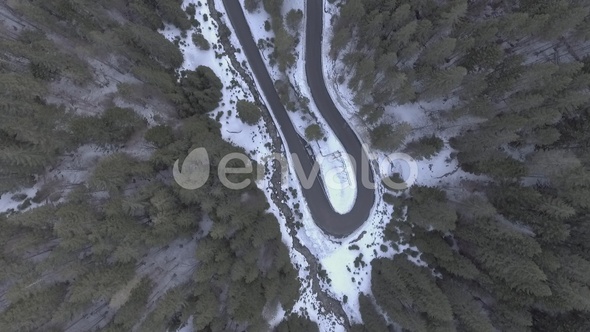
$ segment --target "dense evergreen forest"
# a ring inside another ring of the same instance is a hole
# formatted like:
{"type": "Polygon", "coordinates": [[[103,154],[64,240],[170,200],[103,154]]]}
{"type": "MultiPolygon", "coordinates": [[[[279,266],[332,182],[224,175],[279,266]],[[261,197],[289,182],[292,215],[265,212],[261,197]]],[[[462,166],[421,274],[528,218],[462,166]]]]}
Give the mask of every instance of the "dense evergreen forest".
{"type": "MultiPolygon", "coordinates": [[[[280,305],[288,312],[298,298],[300,285],[274,215],[268,214],[266,196],[253,185],[240,191],[230,190],[212,180],[202,189],[186,191],[173,183],[171,166],[195,147],[207,147],[213,167],[223,155],[241,150],[221,139],[219,124],[206,114],[219,106],[224,86],[210,68],[200,66],[193,71],[177,72],[184,60],[179,48],[157,32],[167,22],[184,31],[199,24],[192,6],[184,13],[179,0],[30,0],[0,4],[4,22],[0,36],[0,154],[1,194],[42,183],[34,195],[14,195],[13,199],[23,201],[17,209],[0,216],[0,331],[167,331],[183,325],[191,315],[198,331],[267,330],[264,312],[280,305]],[[89,147],[100,156],[79,181],[57,180],[50,175],[89,147]],[[174,264],[157,260],[163,252],[175,258],[189,248],[189,260],[174,264]],[[105,90],[98,107],[71,107],[85,104],[89,94],[105,90]],[[147,105],[158,105],[156,115],[148,120],[143,111],[147,105]],[[142,154],[132,153],[137,146],[148,152],[142,154]]],[[[247,103],[237,109],[246,122],[259,117],[247,103]]],[[[310,324],[296,315],[283,324],[310,324]]],[[[195,35],[202,48],[208,48],[199,36],[195,35]]]]}
{"type": "MultiPolygon", "coordinates": [[[[157,31],[169,23],[185,32],[200,25],[193,6],[183,12],[180,0],[7,0],[0,9],[0,123],[0,192],[20,202],[17,208],[0,215],[0,331],[173,331],[193,317],[196,331],[268,331],[267,314],[279,304],[288,312],[275,331],[319,331],[316,324],[291,312],[301,287],[274,215],[268,213],[266,195],[253,185],[240,191],[229,190],[213,179],[202,189],[187,191],[174,184],[171,166],[195,147],[207,147],[214,171],[222,155],[242,150],[221,139],[220,125],[207,114],[220,106],[224,86],[213,71],[204,66],[180,73],[184,55],[157,31]],[[36,186],[33,195],[12,192],[36,186]],[[148,107],[156,107],[155,116],[145,116],[148,107]],[[76,160],[96,156],[81,167],[76,160]]],[[[345,66],[339,81],[354,90],[359,116],[369,128],[373,147],[385,151],[406,151],[417,159],[428,159],[449,146],[462,171],[479,176],[478,180],[464,181],[452,188],[417,185],[407,190],[386,193],[384,199],[396,207],[385,232],[393,247],[406,242],[413,248],[393,257],[372,260],[371,294],[358,294],[362,321],[351,325],[350,331],[556,331],[590,331],[590,55],[590,3],[579,0],[524,0],[513,2],[490,0],[329,0],[338,6],[330,56],[345,66]],[[465,127],[451,139],[433,133],[410,140],[406,138],[416,129],[405,123],[391,123],[385,114],[394,106],[445,100],[453,106],[436,112],[439,118],[465,127]]],[[[268,28],[275,32],[273,61],[283,72],[292,65],[303,13],[296,11],[281,15],[282,1],[245,0],[244,5],[250,11],[263,7],[271,16],[268,28]]],[[[231,107],[245,123],[256,123],[262,114],[255,104],[239,100],[231,107]]],[[[190,36],[202,50],[215,48],[198,32],[190,36]]],[[[318,139],[322,134],[310,126],[308,139],[318,139]]]]}
{"type": "Polygon", "coordinates": [[[406,191],[385,195],[396,209],[388,228],[388,237],[393,241],[407,242],[416,247],[423,265],[413,263],[417,252],[409,251],[392,259],[379,259],[372,262],[372,297],[361,301],[363,320],[368,331],[385,331],[388,323],[408,331],[590,331],[590,141],[588,136],[590,120],[590,56],[590,5],[587,1],[545,0],[500,1],[364,0],[338,1],[339,15],[332,23],[334,28],[331,56],[344,64],[345,71],[339,79],[355,91],[360,115],[372,129],[371,138],[376,148],[391,151],[402,149],[421,158],[428,158],[442,149],[445,142],[434,134],[409,142],[403,138],[412,131],[406,124],[386,123],[384,116],[388,108],[423,101],[434,102],[447,99],[453,106],[437,113],[443,120],[464,124],[463,131],[447,141],[462,170],[485,179],[458,183],[455,189],[415,186],[406,191]],[[375,310],[382,311],[389,320],[374,314],[375,310]]]}

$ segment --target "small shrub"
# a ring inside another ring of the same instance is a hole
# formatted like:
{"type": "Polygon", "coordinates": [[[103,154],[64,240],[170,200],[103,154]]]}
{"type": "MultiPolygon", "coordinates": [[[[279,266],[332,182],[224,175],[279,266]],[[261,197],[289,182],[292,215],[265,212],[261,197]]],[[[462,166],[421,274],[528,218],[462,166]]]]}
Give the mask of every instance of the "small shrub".
{"type": "Polygon", "coordinates": [[[11,197],[12,200],[15,201],[21,202],[27,198],[28,197],[27,194],[21,193],[20,194],[16,194],[12,196],[11,197]]]}
{"type": "Polygon", "coordinates": [[[147,121],[135,113],[132,109],[126,108],[113,107],[106,110],[100,117],[92,116],[93,117],[85,116],[74,118],[70,123],[70,128],[75,139],[80,143],[94,143],[102,145],[113,144],[123,144],[137,131],[145,127],[147,121]]]}
{"type": "Polygon", "coordinates": [[[144,137],[147,141],[151,143],[158,148],[164,147],[174,142],[174,133],[171,127],[164,125],[158,125],[154,127],[149,129],[148,129],[144,137]]]}
{"type": "Polygon", "coordinates": [[[440,138],[434,135],[430,136],[425,136],[411,142],[407,145],[406,150],[409,153],[416,159],[427,159],[432,157],[439,153],[444,147],[444,141],[440,138]]]}
{"type": "Polygon", "coordinates": [[[324,134],[321,127],[317,124],[311,124],[306,128],[305,133],[306,138],[311,141],[315,141],[320,140],[324,138],[324,134]]]}
{"type": "Polygon", "coordinates": [[[195,32],[192,36],[193,43],[200,49],[203,50],[209,50],[210,48],[210,44],[208,41],[201,33],[195,32]]]}
{"type": "Polygon", "coordinates": [[[260,108],[253,103],[245,100],[239,100],[236,105],[236,108],[238,116],[243,122],[250,125],[254,125],[260,121],[262,115],[260,108]]]}
{"type": "Polygon", "coordinates": [[[196,15],[196,8],[194,4],[189,4],[186,9],[186,13],[190,16],[192,16],[196,15]]]}

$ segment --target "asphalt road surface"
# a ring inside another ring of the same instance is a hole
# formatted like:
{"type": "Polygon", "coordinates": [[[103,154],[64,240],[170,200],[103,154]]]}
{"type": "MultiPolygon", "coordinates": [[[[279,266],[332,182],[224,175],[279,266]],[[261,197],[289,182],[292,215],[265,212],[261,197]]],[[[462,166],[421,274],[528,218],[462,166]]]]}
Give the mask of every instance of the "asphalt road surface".
{"type": "MultiPolygon", "coordinates": [[[[325,232],[336,237],[343,237],[351,234],[363,224],[368,218],[374,203],[375,196],[374,189],[366,188],[363,184],[362,174],[360,164],[363,159],[364,151],[357,137],[334,104],[327,90],[323,77],[322,62],[323,0],[308,0],[306,14],[307,18],[306,49],[306,69],[309,85],[315,102],[322,115],[328,123],[346,150],[348,154],[352,156],[359,166],[355,170],[357,186],[357,196],[354,207],[346,214],[340,214],[334,211],[322,187],[319,178],[310,189],[303,188],[303,194],[316,224],[325,232]]],[[[265,97],[283,135],[290,152],[298,156],[305,174],[310,174],[313,162],[306,150],[305,146],[293,125],[284,106],[281,102],[272,80],[266,68],[241,6],[238,0],[223,0],[226,11],[250,66],[265,97]]],[[[372,172],[365,166],[365,182],[373,180],[372,172]]]]}

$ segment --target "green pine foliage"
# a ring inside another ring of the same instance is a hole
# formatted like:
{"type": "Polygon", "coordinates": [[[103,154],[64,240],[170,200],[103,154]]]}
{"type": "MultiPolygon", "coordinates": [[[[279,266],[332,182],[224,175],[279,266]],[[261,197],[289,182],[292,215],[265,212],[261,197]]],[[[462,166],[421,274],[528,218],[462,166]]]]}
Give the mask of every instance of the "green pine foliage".
{"type": "Polygon", "coordinates": [[[303,331],[315,332],[319,331],[318,325],[315,323],[304,317],[300,316],[296,314],[291,314],[286,318],[276,327],[275,331],[278,332],[303,331]]]}
{"type": "MultiPolygon", "coordinates": [[[[590,258],[588,244],[590,229],[585,221],[590,210],[588,113],[590,98],[587,92],[590,57],[586,48],[590,7],[587,3],[564,1],[526,1],[515,4],[457,0],[435,5],[427,1],[400,1],[396,2],[347,0],[341,3],[334,27],[330,55],[344,64],[343,79],[357,95],[360,117],[371,126],[370,137],[374,147],[386,151],[398,149],[404,140],[389,138],[397,134],[392,126],[378,123],[380,115],[372,105],[394,106],[412,102],[445,101],[452,103],[452,110],[439,112],[431,119],[453,121],[461,128],[448,142],[452,151],[449,158],[457,161],[461,170],[480,178],[428,188],[415,186],[395,199],[387,197],[398,208],[386,230],[390,239],[410,242],[420,253],[420,259],[443,278],[436,284],[448,297],[454,319],[452,327],[408,314],[396,303],[387,302],[373,289],[374,295],[391,320],[409,330],[523,331],[584,330],[584,321],[589,311],[585,299],[589,283],[585,276],[590,258]]],[[[419,159],[434,156],[446,143],[433,136],[424,136],[406,145],[405,151],[419,159]]],[[[401,283],[398,279],[380,288],[395,287],[401,283]]]]}
{"type": "Polygon", "coordinates": [[[410,190],[411,197],[408,203],[408,214],[407,218],[408,222],[412,224],[427,230],[437,230],[444,233],[448,231],[454,230],[457,219],[457,214],[449,205],[447,201],[445,192],[437,188],[431,187],[413,186],[410,190]]]}
{"type": "Polygon", "coordinates": [[[179,105],[180,109],[180,116],[187,117],[197,114],[203,114],[211,111],[218,107],[222,97],[222,91],[223,85],[220,80],[209,67],[199,66],[193,71],[184,71],[181,75],[180,85],[183,93],[186,99],[185,103],[179,105]]]}
{"type": "Polygon", "coordinates": [[[71,120],[70,127],[73,136],[81,143],[93,143],[105,146],[116,144],[120,145],[125,143],[130,139],[132,135],[146,126],[147,121],[132,109],[126,108],[113,107],[107,109],[99,116],[79,116],[71,120]]]}
{"type": "Polygon", "coordinates": [[[429,269],[418,266],[406,259],[404,255],[397,255],[393,260],[385,259],[376,259],[372,261],[372,291],[378,305],[382,307],[388,316],[405,329],[413,331],[430,331],[433,325],[443,327],[452,325],[453,319],[453,313],[447,297],[435,283],[435,279],[429,269]]]}
{"type": "Polygon", "coordinates": [[[118,35],[125,44],[130,47],[130,51],[142,53],[136,57],[148,55],[150,59],[157,62],[167,69],[174,69],[180,67],[183,61],[183,56],[179,49],[171,42],[158,33],[144,26],[132,24],[120,27],[117,31],[118,35]]]}
{"type": "Polygon", "coordinates": [[[173,143],[175,139],[174,137],[174,133],[173,129],[169,126],[163,125],[157,125],[147,130],[144,136],[146,140],[158,148],[162,148],[167,146],[173,143]]]}
{"type": "Polygon", "coordinates": [[[383,316],[380,312],[378,312],[372,301],[370,297],[364,294],[359,294],[359,300],[360,312],[362,317],[363,323],[363,330],[368,332],[371,331],[388,331],[388,325],[383,316]]]}
{"type": "Polygon", "coordinates": [[[412,241],[422,254],[421,259],[428,263],[428,265],[434,267],[439,271],[443,271],[454,276],[469,280],[475,279],[479,273],[478,268],[466,257],[452,247],[452,239],[446,236],[442,233],[438,231],[427,231],[415,228],[412,241]]]}
{"type": "Polygon", "coordinates": [[[307,140],[311,141],[315,141],[320,140],[324,138],[324,134],[322,129],[319,124],[310,124],[305,130],[305,136],[307,140]]]}
{"type": "Polygon", "coordinates": [[[64,120],[66,113],[64,108],[53,105],[48,105],[42,97],[47,92],[44,84],[30,74],[0,73],[0,92],[2,116],[0,123],[0,140],[2,144],[0,151],[0,176],[1,180],[0,192],[4,192],[14,189],[22,184],[30,185],[35,176],[57,161],[58,156],[69,147],[68,135],[59,124],[64,120]]]}
{"type": "Polygon", "coordinates": [[[53,314],[66,297],[66,292],[67,288],[65,284],[54,284],[35,294],[32,294],[20,300],[13,303],[4,311],[0,317],[0,326],[3,331],[35,331],[42,330],[53,319],[53,314]]]}
{"type": "Polygon", "coordinates": [[[247,11],[249,12],[253,12],[259,8],[261,4],[261,0],[245,0],[244,2],[244,6],[247,11]]]}
{"type": "MultiPolygon", "coordinates": [[[[3,193],[24,185],[31,186],[65,154],[75,150],[82,144],[98,144],[108,156],[98,158],[88,171],[87,179],[76,184],[51,187],[51,192],[61,194],[62,200],[33,199],[45,205],[0,217],[0,279],[6,288],[1,300],[5,305],[0,311],[0,331],[61,331],[89,318],[90,309],[100,314],[102,319],[91,328],[108,331],[130,331],[176,330],[192,316],[199,330],[223,331],[236,323],[251,331],[269,329],[261,314],[267,306],[279,304],[290,311],[299,295],[300,285],[275,217],[267,213],[269,206],[265,196],[253,184],[241,191],[231,191],[213,178],[202,190],[188,191],[176,185],[170,175],[175,160],[184,158],[193,147],[207,147],[213,166],[217,166],[222,156],[232,152],[245,152],[222,140],[219,125],[205,114],[220,105],[223,85],[211,69],[199,66],[195,71],[176,73],[184,58],[178,48],[157,32],[167,22],[186,30],[191,24],[179,1],[60,0],[52,3],[37,1],[19,3],[14,9],[34,26],[41,26],[49,38],[33,29],[13,38],[3,38],[0,59],[0,124],[0,172],[3,193]],[[87,70],[89,62],[100,63],[123,75],[135,76],[136,81],[117,84],[119,90],[91,116],[76,115],[73,110],[50,104],[55,82],[69,82],[90,89],[102,83],[87,70]],[[180,237],[197,241],[197,264],[179,285],[180,276],[174,276],[173,288],[150,274],[142,278],[138,271],[150,271],[143,261],[166,249],[180,237]],[[184,119],[175,118],[173,114],[154,117],[158,124],[148,129],[146,120],[132,109],[113,107],[121,93],[131,103],[154,103],[175,108],[184,119]],[[156,151],[149,157],[120,152],[123,146],[141,141],[142,136],[156,151]],[[211,227],[200,229],[205,215],[214,222],[211,227]]],[[[254,174],[230,176],[231,181],[254,180],[254,174]]]]}
{"type": "Polygon", "coordinates": [[[286,15],[286,23],[289,28],[293,31],[298,31],[301,27],[302,22],[303,18],[303,11],[299,9],[300,10],[291,9],[286,15]]]}
{"type": "MultiPolygon", "coordinates": [[[[283,0],[278,1],[262,0],[263,7],[266,12],[270,14],[271,18],[271,22],[268,27],[268,28],[273,30],[275,36],[273,41],[274,47],[272,55],[272,63],[278,64],[279,71],[284,72],[293,65],[296,59],[295,56],[294,51],[296,44],[295,36],[286,29],[289,28],[294,31],[297,31],[298,20],[300,23],[298,11],[289,15],[288,13],[286,23],[282,14],[283,0]]],[[[253,8],[259,6],[253,4],[256,2],[260,2],[260,0],[254,1],[246,1],[252,4],[246,4],[246,8],[253,8]]]]}
{"type": "Polygon", "coordinates": [[[65,77],[69,78],[78,84],[87,83],[91,78],[90,72],[86,63],[76,56],[62,51],[41,31],[33,30],[26,30],[15,40],[5,39],[0,43],[6,52],[1,56],[7,60],[11,57],[19,58],[28,62],[29,69],[33,77],[43,81],[55,81],[65,77]]]}
{"type": "Polygon", "coordinates": [[[374,147],[380,150],[387,151],[391,151],[396,149],[400,147],[403,143],[406,137],[410,132],[412,128],[408,123],[403,122],[393,125],[384,123],[379,125],[370,131],[370,135],[371,141],[374,147]]]}
{"type": "Polygon", "coordinates": [[[206,38],[204,37],[202,33],[199,33],[197,32],[192,35],[192,40],[194,44],[202,50],[208,50],[211,48],[210,44],[206,38]]]}
{"type": "Polygon", "coordinates": [[[359,114],[363,119],[365,121],[369,124],[373,124],[377,122],[380,120],[384,113],[384,108],[385,107],[368,104],[362,106],[359,111],[359,114]]]}
{"type": "Polygon", "coordinates": [[[490,332],[495,331],[490,319],[486,314],[483,305],[462,288],[461,284],[449,280],[444,282],[441,288],[446,295],[454,312],[457,330],[490,332]]]}
{"type": "Polygon", "coordinates": [[[260,120],[262,116],[261,110],[257,105],[252,102],[244,100],[238,100],[236,104],[236,108],[238,115],[243,122],[249,125],[253,125],[257,124],[260,120]]]}
{"type": "Polygon", "coordinates": [[[406,150],[410,155],[416,159],[429,159],[436,155],[443,149],[444,145],[444,141],[440,138],[434,135],[429,136],[423,136],[416,140],[412,141],[406,145],[406,150]]]}
{"type": "MultiPolygon", "coordinates": [[[[122,153],[110,153],[90,168],[87,181],[66,187],[47,185],[64,200],[36,199],[44,206],[0,216],[0,279],[5,290],[0,315],[0,331],[62,331],[102,303],[108,312],[96,328],[112,331],[176,330],[192,316],[197,330],[268,330],[262,311],[279,303],[288,313],[299,295],[300,285],[274,215],[269,214],[265,196],[253,184],[240,191],[229,191],[214,177],[200,190],[188,191],[176,186],[170,177],[170,167],[195,147],[208,147],[213,173],[222,155],[242,151],[222,140],[219,125],[206,115],[220,105],[223,86],[212,70],[204,67],[178,74],[183,57],[178,48],[157,32],[168,22],[183,30],[197,24],[195,6],[182,11],[180,1],[64,0],[46,1],[7,2],[17,19],[27,20],[25,32],[8,32],[0,43],[0,193],[31,186],[81,144],[92,143],[115,149],[143,136],[156,150],[147,161],[122,153]],[[94,116],[81,116],[55,102],[54,87],[69,83],[83,90],[94,87],[96,62],[138,81],[118,84],[119,92],[132,100],[165,102],[175,108],[184,120],[172,119],[146,130],[146,120],[130,109],[101,105],[94,116]],[[136,275],[143,258],[166,247],[180,237],[195,238],[197,264],[189,281],[158,293],[152,280],[136,275]],[[213,224],[202,229],[200,222],[205,214],[213,224]],[[115,307],[121,291],[127,289],[129,295],[115,307]]],[[[590,275],[590,228],[587,221],[590,210],[589,101],[590,58],[586,51],[590,5],[579,1],[524,1],[513,3],[455,0],[436,4],[430,1],[372,1],[350,0],[339,3],[330,55],[344,63],[343,79],[356,93],[360,119],[373,128],[369,136],[374,147],[387,152],[403,148],[411,127],[406,124],[387,125],[384,117],[387,106],[424,101],[447,101],[453,109],[438,112],[434,118],[470,123],[448,141],[461,170],[481,177],[439,187],[416,186],[385,198],[397,208],[386,231],[389,239],[406,242],[419,252],[411,262],[404,253],[372,261],[372,297],[359,296],[363,324],[349,328],[354,331],[383,331],[389,322],[409,331],[588,331],[590,275]]],[[[262,6],[273,17],[267,26],[275,32],[273,60],[283,72],[294,62],[293,50],[301,24],[301,12],[293,11],[282,17],[283,1],[247,0],[245,6],[251,12],[262,6]]],[[[441,139],[428,134],[404,146],[416,158],[431,158],[445,146],[441,139]]],[[[278,327],[285,330],[318,330],[316,324],[292,313],[278,327]]],[[[254,178],[243,174],[230,177],[235,182],[254,178]]],[[[288,88],[280,94],[288,102],[288,88]]],[[[23,199],[22,210],[31,202],[23,199]]],[[[260,118],[253,113],[251,123],[260,118]]]]}
{"type": "Polygon", "coordinates": [[[152,282],[148,279],[144,277],[139,283],[131,292],[127,300],[117,312],[113,319],[106,329],[108,331],[124,331],[132,329],[136,322],[140,320],[143,313],[148,302],[150,294],[152,290],[152,282]]]}

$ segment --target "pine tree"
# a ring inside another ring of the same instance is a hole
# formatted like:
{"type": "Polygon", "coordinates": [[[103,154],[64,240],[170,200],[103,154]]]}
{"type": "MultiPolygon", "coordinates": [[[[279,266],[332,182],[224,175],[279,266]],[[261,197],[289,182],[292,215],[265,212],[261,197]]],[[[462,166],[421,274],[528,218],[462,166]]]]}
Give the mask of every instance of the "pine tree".
{"type": "Polygon", "coordinates": [[[396,49],[403,50],[404,53],[398,54],[398,58],[402,58],[406,60],[415,54],[415,52],[418,48],[418,44],[413,44],[411,43],[413,35],[417,32],[418,25],[417,21],[413,20],[397,30],[393,38],[393,42],[396,48],[396,49]],[[406,48],[413,51],[404,50],[406,48]]]}
{"type": "Polygon", "coordinates": [[[552,294],[548,297],[540,299],[537,306],[544,311],[552,314],[569,312],[573,311],[588,312],[590,307],[590,301],[588,300],[590,295],[590,280],[587,273],[590,272],[590,262],[576,254],[572,254],[565,251],[560,251],[557,258],[559,267],[554,271],[547,271],[552,294]]]}
{"type": "Polygon", "coordinates": [[[180,85],[183,93],[189,105],[182,105],[181,116],[188,117],[197,114],[203,114],[211,111],[218,107],[221,100],[223,84],[213,71],[209,67],[199,66],[193,71],[183,71],[180,81],[180,85]]]}
{"type": "Polygon", "coordinates": [[[407,218],[408,222],[427,230],[433,229],[443,232],[443,233],[454,229],[457,218],[456,212],[448,205],[445,193],[437,188],[413,186],[410,191],[411,198],[408,203],[408,214],[407,218]]]}
{"type": "Polygon", "coordinates": [[[286,23],[290,30],[297,32],[300,29],[303,17],[303,13],[299,8],[298,10],[292,9],[286,15],[286,23]]]}
{"type": "Polygon", "coordinates": [[[261,0],[245,0],[244,2],[244,6],[247,11],[251,13],[258,9],[260,6],[261,0]]]}
{"type": "Polygon", "coordinates": [[[162,148],[167,146],[173,143],[175,139],[174,137],[174,133],[171,127],[163,125],[156,125],[146,131],[145,136],[146,141],[150,142],[158,148],[162,148]]]}
{"type": "Polygon", "coordinates": [[[99,222],[95,211],[87,204],[75,204],[71,203],[63,206],[55,213],[58,220],[53,227],[56,234],[60,239],[60,246],[66,249],[73,250],[78,250],[89,244],[89,235],[92,234],[93,226],[99,222]]]}
{"type": "Polygon", "coordinates": [[[490,218],[494,217],[497,213],[496,208],[484,197],[477,195],[473,195],[463,200],[457,208],[459,214],[469,219],[486,218],[490,218]]]}
{"type": "Polygon", "coordinates": [[[361,107],[359,111],[359,115],[367,122],[370,124],[376,123],[383,115],[384,113],[384,107],[368,104],[366,104],[361,107]]]}
{"type": "Polygon", "coordinates": [[[157,32],[142,26],[133,24],[129,24],[119,28],[118,33],[126,44],[136,49],[140,52],[149,56],[162,64],[166,69],[175,69],[181,66],[183,61],[183,56],[179,49],[172,43],[157,32]]]}
{"type": "Polygon", "coordinates": [[[448,300],[435,283],[430,270],[416,265],[410,262],[401,255],[397,255],[393,260],[381,259],[372,260],[372,290],[377,302],[392,320],[406,329],[414,331],[427,331],[426,325],[430,322],[434,324],[439,323],[452,322],[452,311],[448,300]]]}
{"type": "Polygon", "coordinates": [[[324,134],[322,128],[317,124],[310,124],[305,130],[305,136],[307,140],[311,141],[315,141],[320,140],[324,138],[324,134]]]}
{"type": "Polygon", "coordinates": [[[211,47],[209,41],[204,37],[202,33],[199,33],[195,32],[191,37],[194,44],[200,49],[205,51],[210,49],[211,47]]]}
{"type": "Polygon", "coordinates": [[[467,1],[463,0],[456,0],[450,2],[447,6],[446,10],[441,13],[441,24],[447,26],[452,26],[458,23],[461,18],[466,14],[468,6],[467,1]]]}
{"type": "Polygon", "coordinates": [[[455,48],[457,40],[454,38],[443,38],[430,45],[424,50],[420,56],[417,61],[419,64],[431,66],[439,66],[443,64],[447,58],[451,56],[455,48]]]}
{"type": "Polygon", "coordinates": [[[135,271],[135,264],[132,263],[128,264],[120,264],[112,266],[104,265],[98,265],[83,275],[81,275],[71,287],[68,296],[68,302],[80,304],[84,304],[90,301],[106,300],[110,300],[111,296],[113,295],[133,278],[135,271]]]}
{"type": "Polygon", "coordinates": [[[464,77],[467,73],[466,69],[462,67],[450,67],[452,68],[435,71],[432,75],[426,78],[424,82],[424,88],[420,96],[426,100],[433,100],[439,98],[445,97],[459,87],[464,77]]]}
{"type": "Polygon", "coordinates": [[[490,317],[493,325],[498,329],[505,331],[523,331],[521,332],[529,331],[532,324],[532,316],[528,308],[521,306],[505,302],[498,302],[490,309],[490,317]]]}
{"type": "Polygon", "coordinates": [[[469,331],[474,331],[489,332],[496,331],[480,302],[469,293],[469,291],[464,286],[448,279],[443,282],[442,287],[443,291],[448,298],[459,326],[462,330],[469,331]]]}
{"type": "Polygon", "coordinates": [[[303,331],[313,332],[318,331],[319,332],[319,328],[317,324],[309,320],[308,318],[300,316],[296,314],[291,314],[277,326],[276,331],[277,332],[303,331]]]}
{"type": "Polygon", "coordinates": [[[503,50],[499,46],[495,44],[488,44],[481,46],[473,47],[468,50],[460,62],[462,66],[466,68],[469,72],[483,70],[488,70],[495,67],[499,62],[502,58],[503,54],[503,50]]]}
{"type": "Polygon", "coordinates": [[[281,20],[277,24],[273,19],[273,29],[275,33],[274,48],[273,56],[276,58],[278,65],[280,71],[283,72],[289,67],[291,67],[295,61],[295,55],[293,54],[293,50],[295,47],[295,39],[285,28],[281,20]]]}
{"type": "Polygon", "coordinates": [[[370,297],[364,294],[359,294],[359,300],[360,310],[363,322],[364,330],[367,331],[387,331],[388,329],[387,323],[384,318],[382,314],[377,311],[370,297]]]}
{"type": "Polygon", "coordinates": [[[461,223],[461,227],[456,228],[455,235],[459,240],[460,247],[470,249],[466,254],[479,266],[480,270],[489,274],[497,284],[496,287],[505,286],[518,294],[542,297],[550,295],[551,291],[547,284],[547,277],[532,258],[542,252],[539,245],[534,239],[511,228],[501,225],[497,222],[485,219],[479,219],[470,223],[461,223]],[[502,243],[501,248],[496,245],[502,243]]]}
{"type": "Polygon", "coordinates": [[[239,117],[247,124],[251,125],[255,125],[260,119],[262,115],[260,109],[254,103],[244,100],[238,100],[236,104],[236,109],[239,117]]]}
{"type": "Polygon", "coordinates": [[[189,285],[180,285],[168,290],[157,303],[154,310],[149,313],[147,317],[139,327],[137,330],[143,332],[150,332],[156,330],[166,330],[174,325],[178,326],[189,318],[180,316],[181,308],[184,307],[187,299],[190,295],[187,291],[189,285]]]}
{"type": "Polygon", "coordinates": [[[66,284],[57,284],[51,285],[39,292],[35,294],[11,304],[9,307],[0,314],[0,328],[5,331],[34,331],[43,330],[48,327],[46,324],[50,322],[56,309],[62,302],[66,295],[66,284]]]}
{"type": "Polygon", "coordinates": [[[526,171],[524,163],[518,160],[512,158],[501,152],[493,150],[487,152],[485,157],[480,155],[477,162],[469,162],[467,157],[465,160],[466,154],[460,153],[458,155],[458,160],[460,161],[462,169],[474,174],[484,174],[490,176],[495,179],[501,180],[502,179],[512,179],[519,178],[525,175],[526,171]]]}
{"type": "Polygon", "coordinates": [[[332,59],[336,59],[338,57],[350,40],[351,32],[346,26],[337,30],[334,30],[334,34],[331,40],[330,55],[332,59]]]}
{"type": "Polygon", "coordinates": [[[122,330],[129,330],[140,320],[144,309],[148,302],[151,291],[153,286],[151,281],[144,277],[132,291],[126,302],[117,311],[110,325],[114,328],[122,330]]]}
{"type": "Polygon", "coordinates": [[[107,157],[98,164],[89,182],[90,188],[97,190],[105,190],[113,192],[120,190],[130,181],[133,176],[138,175],[149,176],[149,169],[142,165],[131,157],[122,153],[118,153],[107,157]]]}
{"type": "Polygon", "coordinates": [[[373,129],[371,130],[370,134],[372,143],[375,148],[385,151],[391,151],[396,149],[402,144],[407,134],[408,135],[412,128],[408,123],[403,122],[395,125],[385,124],[381,124],[373,129]]]}
{"type": "Polygon", "coordinates": [[[452,244],[448,238],[445,238],[443,234],[437,231],[431,231],[415,230],[412,242],[422,254],[421,258],[430,266],[438,270],[442,270],[459,277],[466,279],[475,279],[479,272],[475,265],[467,258],[463,256],[456,250],[451,247],[452,244]]]}
{"type": "Polygon", "coordinates": [[[444,141],[435,135],[429,136],[424,136],[407,144],[406,147],[406,151],[412,155],[416,159],[430,159],[441,151],[444,146],[444,141]]]}
{"type": "Polygon", "coordinates": [[[266,300],[263,293],[263,288],[259,279],[248,284],[240,281],[233,283],[229,290],[227,306],[228,306],[228,311],[236,320],[244,322],[252,322],[260,320],[266,300]]]}
{"type": "Polygon", "coordinates": [[[351,0],[346,2],[344,6],[340,9],[340,14],[336,31],[341,29],[344,27],[352,26],[361,21],[362,16],[365,12],[363,1],[359,0],[351,0]]]}

